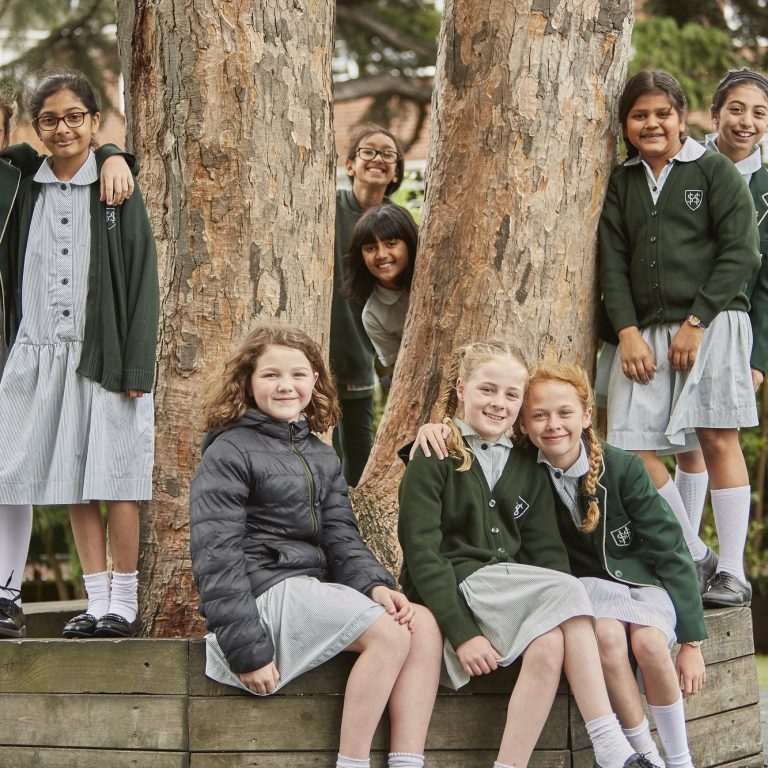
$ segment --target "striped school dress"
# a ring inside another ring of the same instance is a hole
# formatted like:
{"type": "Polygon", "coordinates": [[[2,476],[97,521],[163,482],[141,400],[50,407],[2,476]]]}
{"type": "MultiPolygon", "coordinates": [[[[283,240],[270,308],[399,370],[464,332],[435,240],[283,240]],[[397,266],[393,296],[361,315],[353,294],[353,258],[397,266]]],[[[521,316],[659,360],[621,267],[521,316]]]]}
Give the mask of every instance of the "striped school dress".
{"type": "Polygon", "coordinates": [[[32,218],[26,252],[22,290],[22,320],[0,383],[0,504],[70,504],[98,500],[141,500],[150,499],[154,446],[154,411],[151,393],[131,400],[125,394],[110,392],[76,372],[82,349],[90,256],[90,185],[99,179],[93,153],[69,182],[60,182],[45,162],[34,177],[42,186],[32,218]]]}

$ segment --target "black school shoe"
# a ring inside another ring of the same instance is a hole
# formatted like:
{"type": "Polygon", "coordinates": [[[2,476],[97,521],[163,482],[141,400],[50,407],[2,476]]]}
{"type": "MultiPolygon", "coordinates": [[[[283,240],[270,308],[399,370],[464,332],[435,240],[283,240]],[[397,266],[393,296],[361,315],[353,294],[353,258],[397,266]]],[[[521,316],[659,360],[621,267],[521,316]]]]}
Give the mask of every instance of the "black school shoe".
{"type": "Polygon", "coordinates": [[[724,572],[717,572],[711,581],[709,588],[702,598],[705,607],[734,607],[747,606],[751,603],[752,587],[748,582],[743,582],[732,574],[724,572]]]}
{"type": "MultiPolygon", "coordinates": [[[[649,761],[643,754],[635,753],[634,755],[630,756],[624,764],[623,768],[659,768],[657,765],[649,761]]],[[[596,761],[595,763],[595,768],[602,768],[596,761]]]]}
{"type": "Polygon", "coordinates": [[[718,555],[709,547],[707,547],[707,552],[704,558],[698,561],[694,561],[699,585],[699,590],[702,597],[707,591],[711,581],[715,577],[718,561],[718,555]]]}
{"type": "Polygon", "coordinates": [[[114,613],[108,613],[96,622],[94,636],[102,638],[130,638],[136,635],[138,628],[138,620],[132,623],[127,621],[124,617],[114,613]]]}
{"type": "Polygon", "coordinates": [[[86,613],[80,613],[65,623],[62,635],[66,638],[93,638],[97,620],[93,615],[86,613]]]}
{"type": "Polygon", "coordinates": [[[23,611],[14,599],[0,598],[0,638],[4,637],[9,638],[21,638],[26,637],[27,631],[23,611]]]}

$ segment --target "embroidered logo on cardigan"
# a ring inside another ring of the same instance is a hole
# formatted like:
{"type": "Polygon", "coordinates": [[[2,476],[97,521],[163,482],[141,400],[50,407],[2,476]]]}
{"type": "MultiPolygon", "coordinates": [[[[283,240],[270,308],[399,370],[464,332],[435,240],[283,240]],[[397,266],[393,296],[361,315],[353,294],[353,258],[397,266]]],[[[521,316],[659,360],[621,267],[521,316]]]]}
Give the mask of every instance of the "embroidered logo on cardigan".
{"type": "Polygon", "coordinates": [[[695,211],[700,207],[703,200],[703,190],[685,190],[685,201],[690,210],[695,211]]]}
{"type": "Polygon", "coordinates": [[[520,517],[525,514],[528,510],[530,506],[528,502],[519,496],[513,512],[513,517],[516,519],[520,517]]]}
{"type": "Polygon", "coordinates": [[[624,526],[610,531],[611,536],[616,545],[621,547],[625,547],[630,545],[632,539],[633,533],[630,523],[626,523],[624,526]]]}
{"type": "Polygon", "coordinates": [[[106,207],[106,222],[108,231],[114,229],[116,225],[116,211],[114,207],[106,207]]]}

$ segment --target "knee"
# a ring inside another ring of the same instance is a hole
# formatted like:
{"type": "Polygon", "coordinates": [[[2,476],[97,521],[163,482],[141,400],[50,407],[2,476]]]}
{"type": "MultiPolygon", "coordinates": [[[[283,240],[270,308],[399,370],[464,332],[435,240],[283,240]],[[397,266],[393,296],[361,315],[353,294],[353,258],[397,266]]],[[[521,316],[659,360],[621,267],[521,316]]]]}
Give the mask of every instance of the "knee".
{"type": "Polygon", "coordinates": [[[728,454],[735,449],[739,450],[738,435],[737,430],[731,429],[699,429],[697,433],[703,453],[709,456],[718,456],[728,454]]]}
{"type": "Polygon", "coordinates": [[[617,621],[611,620],[600,620],[597,624],[596,636],[601,662],[605,666],[609,667],[627,662],[628,656],[628,644],[624,625],[617,621]]]}
{"type": "Polygon", "coordinates": [[[672,663],[666,639],[662,631],[652,627],[645,627],[633,632],[631,640],[632,650],[640,668],[655,667],[663,666],[672,663]]]}
{"type": "Polygon", "coordinates": [[[532,665],[537,671],[551,675],[559,676],[562,672],[564,656],[564,637],[560,627],[556,628],[536,638],[527,648],[524,655],[524,663],[532,665]]]}
{"type": "Polygon", "coordinates": [[[424,606],[413,604],[416,612],[413,631],[410,640],[411,653],[425,654],[430,656],[435,654],[442,655],[443,639],[439,627],[432,613],[424,606]]]}
{"type": "Polygon", "coordinates": [[[384,614],[361,636],[360,641],[361,650],[369,650],[380,654],[390,660],[403,663],[409,654],[411,646],[411,634],[407,627],[398,623],[389,614],[384,614]]]}

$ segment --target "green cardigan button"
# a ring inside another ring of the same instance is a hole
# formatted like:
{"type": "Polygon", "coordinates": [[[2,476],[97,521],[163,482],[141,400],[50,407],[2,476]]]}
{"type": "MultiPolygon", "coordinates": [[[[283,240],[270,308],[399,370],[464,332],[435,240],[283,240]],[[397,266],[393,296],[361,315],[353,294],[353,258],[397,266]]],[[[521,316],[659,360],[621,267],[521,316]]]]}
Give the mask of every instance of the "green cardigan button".
{"type": "Polygon", "coordinates": [[[494,507],[496,506],[496,502],[495,499],[491,499],[489,502],[489,507],[493,508],[494,507]]]}
{"type": "Polygon", "coordinates": [[[615,576],[619,578],[620,578],[624,575],[623,574],[621,570],[616,570],[615,572],[615,576]]]}

